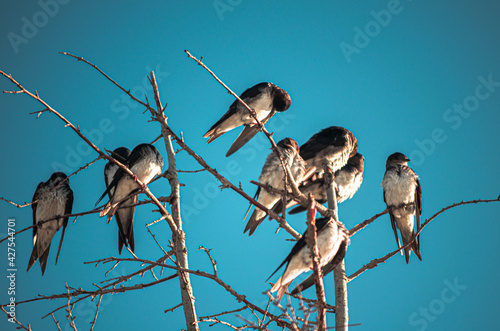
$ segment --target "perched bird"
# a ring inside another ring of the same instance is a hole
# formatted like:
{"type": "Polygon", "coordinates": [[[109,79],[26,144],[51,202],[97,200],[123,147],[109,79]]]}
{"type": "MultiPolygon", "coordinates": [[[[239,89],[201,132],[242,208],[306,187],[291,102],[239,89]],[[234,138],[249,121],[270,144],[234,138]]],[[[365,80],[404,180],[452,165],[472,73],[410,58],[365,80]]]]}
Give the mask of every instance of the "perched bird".
{"type": "MultiPolygon", "coordinates": [[[[285,164],[289,166],[292,176],[296,182],[300,182],[303,176],[305,164],[299,154],[299,148],[297,143],[294,139],[288,138],[283,138],[277,145],[279,151],[285,164]]],[[[268,155],[259,177],[259,182],[270,186],[277,189],[284,189],[284,174],[282,165],[280,159],[274,150],[268,155]]],[[[281,197],[280,195],[269,192],[259,186],[255,196],[258,202],[268,208],[272,208],[281,197]]],[[[266,216],[267,213],[256,207],[249,220],[244,231],[245,234],[248,230],[250,237],[266,216]]],[[[250,210],[252,206],[250,206],[247,212],[247,216],[250,210]]]]}
{"type": "MultiPolygon", "coordinates": [[[[351,157],[350,157],[346,165],[335,172],[335,181],[337,189],[336,193],[337,197],[337,203],[341,203],[352,198],[359,189],[363,180],[364,162],[364,158],[362,154],[358,153],[351,157]]],[[[307,196],[309,193],[313,194],[317,202],[322,203],[320,204],[327,202],[326,184],[322,175],[317,178],[303,182],[299,187],[300,191],[307,196]]],[[[299,205],[291,210],[289,214],[296,214],[306,210],[306,208],[299,205]]],[[[287,208],[297,204],[293,199],[287,204],[287,208]]],[[[277,206],[276,212],[281,213],[280,206],[277,206]]]]}
{"type": "MultiPolygon", "coordinates": [[[[347,251],[347,247],[351,239],[347,238],[341,242],[338,250],[333,259],[321,268],[323,277],[324,277],[328,274],[335,269],[335,268],[344,258],[347,251]]],[[[296,294],[305,290],[315,284],[314,274],[311,274],[310,276],[295,287],[291,294],[296,294]]]]}
{"type": "MultiPolygon", "coordinates": [[[[134,244],[133,227],[132,227],[135,210],[135,207],[122,207],[117,209],[115,216],[118,227],[118,242],[119,254],[121,254],[123,247],[128,239],[133,251],[134,244]]],[[[116,164],[110,161],[105,165],[104,172],[104,176],[106,188],[109,187],[117,170],[120,169],[116,164]]],[[[120,147],[113,150],[112,156],[125,165],[131,153],[129,149],[124,147],[120,147]]],[[[121,205],[126,206],[135,204],[139,196],[135,195],[134,196],[124,201],[121,205]]],[[[109,190],[108,195],[111,200],[115,190],[114,187],[109,190]]]]}
{"type": "MultiPolygon", "coordinates": [[[[47,182],[41,182],[37,187],[32,201],[37,201],[32,204],[33,214],[33,224],[37,225],[39,222],[49,220],[56,217],[71,214],[73,203],[73,192],[69,185],[69,180],[65,174],[61,172],[54,172],[47,182]]],[[[62,245],[66,227],[68,222],[68,217],[58,218],[33,227],[33,250],[28,263],[27,272],[33,266],[37,259],[39,260],[43,277],[45,271],[49,253],[51,241],[58,230],[63,227],[56,258],[55,265],[57,263],[62,245]]]]}
{"type": "Polygon", "coordinates": [[[334,172],[340,169],[347,163],[348,159],[356,154],[358,149],[358,143],[352,132],[342,127],[332,126],[322,130],[314,135],[305,143],[300,148],[300,154],[306,163],[306,172],[303,179],[307,180],[315,173],[319,175],[323,174],[323,167],[326,159],[332,171],[334,172]]]}
{"type": "MultiPolygon", "coordinates": [[[[244,128],[236,139],[225,156],[229,156],[238,150],[256,135],[260,128],[243,104],[236,99],[231,105],[228,110],[207,132],[203,137],[208,139],[207,144],[211,142],[225,133],[244,124],[244,128]]],[[[287,92],[274,84],[267,82],[263,82],[252,87],[244,91],[240,97],[249,107],[255,111],[258,119],[264,124],[278,112],[286,111],[291,106],[291,99],[287,92]]]]}
{"type": "MultiPolygon", "coordinates": [[[[114,175],[106,190],[98,200],[96,205],[103,199],[106,194],[111,193],[109,201],[100,213],[101,218],[106,215],[108,224],[121,205],[128,205],[130,201],[137,202],[137,195],[130,196],[138,192],[140,188],[133,178],[127,174],[120,167],[114,175]]],[[[125,163],[132,172],[136,178],[146,185],[157,175],[161,174],[163,163],[163,159],[158,150],[152,144],[140,144],[134,148],[125,163]]],[[[126,209],[118,215],[120,222],[117,221],[120,235],[119,250],[125,245],[129,245],[133,252],[135,248],[133,228],[133,217],[134,209],[127,214],[126,209]]]]}
{"type": "MultiPolygon", "coordinates": [[[[345,254],[345,250],[350,241],[348,231],[341,222],[337,222],[332,218],[320,218],[316,220],[317,234],[317,242],[320,258],[320,267],[324,267],[327,263],[335,261],[338,264],[342,259],[345,254]],[[343,246],[342,250],[338,250],[343,246]]],[[[313,265],[311,256],[311,252],[305,241],[308,231],[307,229],[302,237],[296,243],[287,257],[268,279],[272,277],[285,263],[287,264],[284,272],[271,289],[271,293],[278,291],[277,296],[279,301],[287,290],[291,282],[302,273],[311,270],[313,265]]],[[[336,263],[332,269],[336,266],[336,263]]]]}
{"type": "MultiPolygon", "coordinates": [[[[402,153],[397,152],[389,156],[386,163],[386,171],[382,183],[384,196],[384,200],[389,210],[390,217],[398,248],[401,247],[396,227],[400,230],[403,246],[412,241],[415,234],[414,229],[414,219],[416,214],[417,226],[417,232],[420,228],[420,217],[422,213],[421,194],[421,188],[419,179],[415,172],[407,165],[410,160],[402,153]]],[[[408,247],[404,249],[406,262],[408,265],[411,251],[412,249],[419,260],[422,260],[420,249],[420,239],[418,235],[414,242],[408,247]]]]}

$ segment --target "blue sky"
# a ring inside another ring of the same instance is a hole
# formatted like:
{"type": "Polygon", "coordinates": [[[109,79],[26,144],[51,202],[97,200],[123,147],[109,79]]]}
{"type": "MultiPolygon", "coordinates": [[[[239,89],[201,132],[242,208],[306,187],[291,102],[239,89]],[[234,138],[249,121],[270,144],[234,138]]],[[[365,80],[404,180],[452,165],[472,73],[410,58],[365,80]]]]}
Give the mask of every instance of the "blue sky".
{"type": "MultiPolygon", "coordinates": [[[[387,156],[399,150],[411,158],[410,165],[421,178],[424,219],[450,203],[477,198],[496,198],[500,193],[500,178],[494,171],[500,167],[500,65],[498,61],[500,33],[499,4],[491,1],[315,1],[206,1],[195,6],[183,1],[147,4],[129,1],[86,2],[62,1],[3,3],[0,18],[0,69],[9,73],[84,130],[99,147],[110,149],[152,141],[160,132],[157,124],[147,122],[150,117],[93,69],[57,52],[66,50],[91,60],[139,98],[153,98],[145,76],[154,69],[171,127],[210,164],[252,195],[256,188],[248,181],[257,179],[270,146],[261,134],[228,159],[223,156],[239,132],[230,132],[208,146],[202,136],[234,100],[204,70],[186,57],[184,48],[203,59],[237,94],[257,83],[270,80],[288,91],[293,101],[290,110],[273,118],[268,127],[278,140],[289,135],[301,144],[322,128],[336,124],[350,129],[359,140],[359,151],[366,156],[364,182],[355,197],[339,206],[340,219],[350,228],[384,209],[381,185],[387,156]]],[[[459,207],[440,216],[421,234],[422,263],[412,257],[409,265],[398,255],[348,284],[350,323],[361,323],[359,330],[394,330],[491,329],[499,324],[497,308],[499,243],[498,239],[500,203],[459,207]]],[[[181,174],[183,214],[191,269],[212,270],[205,253],[195,250],[201,245],[211,248],[222,279],[254,303],[265,305],[268,285],[264,282],[293,246],[284,230],[275,235],[276,222],[264,222],[251,239],[243,234],[247,201],[230,190],[220,191],[209,173],[181,174]]],[[[0,94],[1,154],[0,196],[19,202],[30,201],[39,182],[46,181],[57,168],[69,173],[97,157],[55,116],[45,113],[38,119],[29,113],[42,108],[26,96],[0,94]]],[[[53,246],[44,278],[37,263],[29,273],[24,272],[31,252],[31,232],[16,236],[16,301],[65,292],[64,283],[87,289],[104,278],[108,268],[82,264],[86,261],[117,255],[117,227],[92,214],[69,224],[58,266],[54,266],[56,250],[53,246]]],[[[181,303],[177,279],[149,289],[104,297],[95,330],[181,329],[185,321],[181,310],[166,314],[162,311],[181,303]]],[[[353,237],[346,258],[347,274],[397,248],[387,215],[353,237]]],[[[103,160],[88,169],[70,180],[75,195],[74,212],[90,210],[104,189],[103,160]]],[[[212,281],[192,276],[199,317],[242,306],[212,281]]],[[[149,205],[135,211],[136,255],[155,260],[162,254],[143,226],[156,217],[149,205]]],[[[52,320],[40,318],[65,301],[26,303],[17,308],[18,319],[38,330],[54,328],[52,320]]],[[[31,208],[18,209],[1,201],[2,235],[7,234],[7,218],[14,217],[18,230],[32,224],[31,208]]],[[[86,329],[94,314],[95,303],[87,301],[74,307],[77,328],[86,329]]],[[[167,225],[163,222],[150,228],[164,246],[171,235],[167,225]]],[[[200,167],[184,152],[178,154],[178,169],[193,170],[200,167]]],[[[159,196],[170,194],[166,180],[151,184],[152,191],[159,196]]],[[[137,270],[138,264],[121,264],[110,276],[127,274],[137,270]]],[[[287,218],[300,233],[306,228],[304,215],[287,218]]],[[[334,303],[332,275],[325,278],[327,302],[334,303]]],[[[7,278],[2,276],[0,302],[9,301],[7,278]]],[[[0,262],[7,266],[7,245],[3,242],[0,262]]],[[[153,280],[149,274],[132,280],[129,285],[153,280]]],[[[63,310],[56,314],[64,330],[68,329],[63,310]]],[[[0,90],[14,89],[6,79],[0,79],[0,90]]],[[[15,330],[13,325],[1,319],[1,330],[15,330]]],[[[242,324],[235,316],[228,316],[230,322],[242,324]]],[[[156,145],[166,157],[162,142],[156,145]]],[[[333,314],[327,324],[335,325],[333,314]]],[[[217,325],[210,330],[227,329],[217,325]]],[[[313,298],[314,290],[305,293],[313,298]]]]}

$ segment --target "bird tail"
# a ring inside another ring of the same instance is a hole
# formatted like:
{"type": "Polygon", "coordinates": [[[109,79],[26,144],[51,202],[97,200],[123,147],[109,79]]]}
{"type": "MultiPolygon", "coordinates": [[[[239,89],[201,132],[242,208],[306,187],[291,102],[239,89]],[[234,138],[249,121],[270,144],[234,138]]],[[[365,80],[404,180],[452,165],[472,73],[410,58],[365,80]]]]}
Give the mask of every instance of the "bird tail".
{"type": "Polygon", "coordinates": [[[55,264],[56,266],[58,261],[62,245],[65,233],[66,227],[66,225],[63,225],[63,227],[59,244],[56,257],[55,264]]]}
{"type": "Polygon", "coordinates": [[[48,259],[49,252],[50,248],[50,243],[44,252],[39,258],[39,260],[41,268],[42,276],[43,276],[45,271],[48,259]]]}
{"type": "Polygon", "coordinates": [[[35,237],[32,253],[29,260],[27,269],[27,273],[30,270],[35,263],[38,258],[38,251],[36,243],[36,239],[35,237]]]}
{"type": "Polygon", "coordinates": [[[298,206],[292,209],[289,213],[291,215],[297,214],[302,212],[306,210],[306,207],[304,207],[301,205],[298,206]]]}
{"type": "MultiPolygon", "coordinates": [[[[418,238],[416,238],[416,240],[412,242],[409,246],[404,249],[405,254],[405,258],[407,265],[409,262],[410,256],[412,250],[420,261],[422,261],[422,259],[421,254],[419,250],[418,238]]],[[[403,240],[403,245],[405,245],[412,240],[413,240],[414,236],[414,232],[401,232],[402,242],[403,240]]]]}
{"type": "MultiPolygon", "coordinates": [[[[226,132],[219,132],[217,133],[209,131],[204,136],[205,138],[209,138],[207,142],[207,144],[209,144],[216,139],[224,134],[226,132]]],[[[213,131],[215,131],[214,129],[213,131]]]]}
{"type": "Polygon", "coordinates": [[[266,214],[261,210],[256,207],[256,209],[252,214],[245,228],[244,232],[245,234],[248,230],[249,232],[249,236],[251,236],[262,222],[265,218],[266,214]]]}
{"type": "Polygon", "coordinates": [[[132,253],[135,249],[134,235],[133,228],[133,222],[135,211],[135,206],[129,207],[121,207],[123,206],[136,204],[138,199],[138,195],[134,195],[133,197],[119,204],[118,208],[115,214],[115,218],[118,226],[119,234],[118,242],[119,254],[121,254],[124,245],[130,246],[132,253]]]}
{"type": "Polygon", "coordinates": [[[282,279],[282,277],[281,276],[273,286],[270,291],[272,293],[277,291],[277,300],[280,301],[286,292],[291,282],[284,284],[281,283],[282,279]]]}

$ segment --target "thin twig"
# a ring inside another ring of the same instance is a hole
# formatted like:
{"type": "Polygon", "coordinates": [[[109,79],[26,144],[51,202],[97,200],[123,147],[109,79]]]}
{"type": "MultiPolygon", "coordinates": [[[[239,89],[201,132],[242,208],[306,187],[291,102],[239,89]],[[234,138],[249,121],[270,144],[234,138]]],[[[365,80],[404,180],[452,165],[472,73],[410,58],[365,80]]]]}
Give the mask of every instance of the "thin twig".
{"type": "Polygon", "coordinates": [[[495,199],[480,199],[465,201],[458,202],[445,207],[440,210],[425,221],[417,232],[413,239],[405,245],[398,249],[389,253],[382,257],[371,261],[352,274],[347,278],[349,282],[353,280],[367,270],[372,269],[376,267],[398,253],[412,244],[415,239],[431,221],[438,217],[441,214],[450,209],[460,206],[470,204],[487,203],[500,201],[500,196],[495,199]]]}
{"type": "Polygon", "coordinates": [[[374,221],[381,216],[389,212],[388,211],[386,208],[385,210],[375,215],[369,219],[368,219],[363,222],[358,224],[349,230],[349,235],[352,236],[358,232],[359,231],[363,229],[374,221]]]}
{"type": "Polygon", "coordinates": [[[82,133],[79,127],[76,127],[63,116],[38,96],[38,93],[34,94],[26,89],[10,75],[0,70],[0,74],[8,79],[26,94],[40,103],[48,109],[65,123],[65,127],[69,127],[96,152],[103,158],[116,164],[138,184],[143,189],[145,194],[157,205],[162,215],[166,215],[166,218],[173,231],[177,232],[173,219],[165,208],[151,192],[147,186],[143,183],[133,174],[129,168],[111,156],[110,156],[103,152],[82,133]]]}
{"type": "Polygon", "coordinates": [[[164,313],[172,312],[176,309],[183,306],[182,301],[181,303],[171,308],[164,310],[164,313]]]}
{"type": "Polygon", "coordinates": [[[58,331],[62,331],[62,328],[61,330],[59,323],[61,323],[57,320],[56,319],[53,313],[51,315],[54,322],[55,323],[58,330],[58,331]]]}
{"type": "Polygon", "coordinates": [[[198,251],[201,250],[205,251],[209,258],[211,262],[213,268],[214,274],[214,276],[218,277],[217,270],[217,263],[212,257],[210,253],[211,249],[209,249],[203,246],[200,246],[198,249],[198,251]]]}
{"type": "MultiPolygon", "coordinates": [[[[29,323],[27,327],[26,327],[19,322],[16,318],[17,317],[13,316],[3,308],[8,305],[0,305],[0,309],[6,314],[8,319],[12,319],[13,322],[19,326],[18,329],[23,329],[29,331],[31,331],[31,327],[29,323]]],[[[17,303],[16,304],[17,306],[17,303]]]]}
{"type": "Polygon", "coordinates": [[[93,330],[95,326],[95,322],[96,323],[99,310],[101,302],[103,295],[100,295],[99,298],[98,302],[96,306],[96,311],[92,323],[91,321],[91,326],[90,331],[94,331],[93,330]]]}

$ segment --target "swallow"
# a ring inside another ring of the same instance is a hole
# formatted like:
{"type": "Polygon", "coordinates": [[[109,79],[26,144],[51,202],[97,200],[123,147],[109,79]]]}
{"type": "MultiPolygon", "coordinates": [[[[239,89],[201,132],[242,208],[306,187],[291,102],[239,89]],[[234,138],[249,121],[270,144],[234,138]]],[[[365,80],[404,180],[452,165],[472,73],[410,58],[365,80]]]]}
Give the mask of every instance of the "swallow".
{"type": "Polygon", "coordinates": [[[71,214],[73,203],[73,192],[69,185],[69,180],[65,174],[61,172],[56,172],[51,175],[48,181],[39,183],[35,191],[33,198],[34,203],[32,204],[33,214],[33,249],[28,264],[27,271],[29,271],[38,258],[39,260],[43,277],[46,268],[51,242],[57,231],[62,227],[62,232],[56,257],[55,264],[57,264],[65,233],[66,228],[68,221],[68,217],[61,218],[61,217],[37,226],[38,222],[49,220],[56,217],[71,214]]]}
{"type": "MultiPolygon", "coordinates": [[[[124,245],[127,241],[131,243],[131,247],[134,247],[133,227],[132,227],[135,210],[135,206],[133,207],[122,207],[117,210],[115,214],[115,218],[118,226],[118,243],[119,253],[120,256],[124,245]],[[131,229],[130,233],[127,229],[131,229]]],[[[104,172],[104,176],[106,188],[109,187],[115,174],[119,168],[116,164],[110,161],[105,165],[104,172]]],[[[125,165],[131,153],[130,149],[123,147],[119,147],[112,152],[112,156],[125,165]]],[[[136,195],[123,202],[123,206],[136,204],[138,196],[136,195]]],[[[109,198],[111,199],[116,188],[112,188],[108,193],[109,198]]]]}
{"type": "MultiPolygon", "coordinates": [[[[138,198],[139,186],[132,177],[125,173],[120,167],[115,173],[107,188],[97,202],[96,205],[103,199],[106,194],[110,194],[110,198],[108,202],[100,213],[100,217],[107,215],[107,222],[109,223],[112,217],[117,213],[117,221],[119,232],[119,250],[121,254],[122,245],[130,246],[133,253],[135,247],[133,225],[134,208],[125,208],[118,213],[119,207],[131,203],[136,203],[138,198]]],[[[158,150],[152,144],[140,144],[133,149],[126,161],[125,164],[144,185],[146,185],[157,175],[161,174],[163,163],[163,159],[158,150]]]]}
{"type": "MultiPolygon", "coordinates": [[[[255,120],[241,102],[235,100],[231,105],[228,110],[207,132],[203,137],[208,139],[207,144],[208,144],[230,130],[243,125],[244,128],[234,142],[226,154],[226,157],[231,155],[238,150],[254,137],[260,129],[255,120]]],[[[246,90],[239,96],[249,107],[255,111],[258,119],[264,124],[268,122],[277,112],[284,112],[291,106],[291,99],[289,95],[286,91],[272,83],[266,82],[262,82],[246,90]]]]}
{"type": "MultiPolygon", "coordinates": [[[[346,165],[335,172],[334,180],[336,184],[336,188],[337,203],[341,203],[352,198],[359,189],[363,181],[364,163],[364,156],[357,152],[354,156],[350,157],[346,165]]],[[[322,204],[327,202],[326,184],[323,176],[318,176],[317,178],[304,182],[299,186],[299,190],[306,196],[310,193],[314,196],[316,201],[322,204]]],[[[296,214],[306,210],[306,208],[299,205],[291,210],[289,214],[296,214]]],[[[287,208],[297,204],[293,199],[288,203],[287,208]]],[[[280,211],[278,208],[276,212],[280,211]]]]}
{"type": "MultiPolygon", "coordinates": [[[[332,270],[343,258],[345,254],[347,246],[350,241],[348,231],[341,222],[335,222],[333,218],[320,218],[316,220],[318,249],[320,257],[320,267],[323,267],[334,260],[336,264],[332,264],[332,270]]],[[[311,270],[313,266],[310,250],[305,241],[308,231],[307,229],[300,239],[296,243],[287,257],[265,282],[267,282],[286,262],[286,267],[284,272],[271,289],[271,293],[278,291],[277,298],[280,301],[287,290],[291,282],[302,273],[311,270]]]]}
{"type": "MultiPolygon", "coordinates": [[[[337,197],[337,203],[341,203],[352,198],[359,189],[363,181],[364,163],[364,156],[357,152],[355,156],[350,157],[346,165],[335,172],[334,180],[336,184],[337,189],[336,193],[337,197]]],[[[298,188],[306,197],[310,192],[314,196],[316,201],[322,204],[327,202],[326,184],[323,175],[319,175],[301,183],[298,188]]],[[[307,209],[302,206],[297,206],[290,211],[290,214],[296,214],[304,211],[307,209]]],[[[273,210],[279,214],[282,210],[282,206],[281,201],[278,201],[273,210]]],[[[297,204],[293,199],[287,202],[287,209],[297,204]]]]}
{"type": "MultiPolygon", "coordinates": [[[[300,182],[303,176],[305,169],[305,164],[299,153],[299,147],[296,141],[290,138],[284,138],[276,144],[284,162],[288,166],[295,181],[300,182]]],[[[259,177],[259,182],[270,186],[277,189],[284,189],[284,174],[281,162],[275,151],[273,151],[268,155],[259,177]]],[[[260,186],[257,190],[255,197],[257,201],[269,209],[272,208],[281,197],[281,195],[262,190],[260,186]]],[[[249,220],[245,228],[244,233],[249,231],[250,237],[267,215],[266,212],[256,207],[249,220]]],[[[251,204],[246,214],[247,216],[252,206],[251,204]]]]}
{"type": "Polygon", "coordinates": [[[358,150],[358,142],[352,132],[342,127],[332,126],[322,130],[314,135],[305,143],[300,148],[300,154],[306,163],[306,172],[303,179],[306,180],[316,173],[320,176],[323,172],[323,166],[326,161],[333,172],[335,172],[343,167],[347,163],[348,159],[356,154],[358,150]]]}
{"type": "MultiPolygon", "coordinates": [[[[413,240],[415,234],[414,229],[415,215],[417,232],[420,228],[420,218],[422,213],[421,194],[421,188],[418,176],[408,165],[409,159],[403,154],[398,152],[389,156],[386,162],[386,171],[382,183],[384,197],[384,201],[388,207],[392,227],[398,247],[401,248],[400,242],[396,228],[400,230],[403,246],[413,240]]],[[[408,247],[404,249],[406,262],[408,265],[411,251],[413,251],[420,261],[422,261],[420,250],[420,239],[418,235],[414,242],[408,247]]]]}

